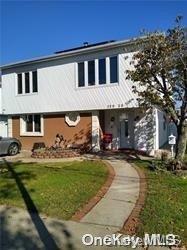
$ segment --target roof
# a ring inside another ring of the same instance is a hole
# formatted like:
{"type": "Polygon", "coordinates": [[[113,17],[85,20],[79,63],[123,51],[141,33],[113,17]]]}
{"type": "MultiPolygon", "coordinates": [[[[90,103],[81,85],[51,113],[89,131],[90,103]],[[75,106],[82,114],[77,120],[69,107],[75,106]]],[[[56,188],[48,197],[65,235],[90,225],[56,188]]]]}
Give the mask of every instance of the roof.
{"type": "MultiPolygon", "coordinates": [[[[4,65],[0,66],[1,70],[6,69],[12,68],[20,66],[28,65],[29,64],[41,62],[50,61],[66,57],[82,54],[98,50],[98,51],[101,50],[109,48],[114,48],[135,43],[139,38],[132,38],[134,39],[130,39],[118,41],[112,40],[99,43],[85,45],[85,46],[78,47],[61,51],[58,51],[51,55],[40,57],[33,58],[28,60],[19,61],[17,62],[4,65]]],[[[144,38],[146,37],[141,37],[142,40],[146,39],[144,38]]]]}
{"type": "Polygon", "coordinates": [[[74,51],[80,49],[84,49],[86,46],[86,48],[93,47],[100,45],[103,45],[109,43],[115,42],[115,40],[108,40],[110,41],[99,42],[101,43],[90,44],[87,42],[82,43],[85,45],[83,46],[73,48],[60,51],[55,52],[55,54],[57,54],[65,52],[74,51]]]}

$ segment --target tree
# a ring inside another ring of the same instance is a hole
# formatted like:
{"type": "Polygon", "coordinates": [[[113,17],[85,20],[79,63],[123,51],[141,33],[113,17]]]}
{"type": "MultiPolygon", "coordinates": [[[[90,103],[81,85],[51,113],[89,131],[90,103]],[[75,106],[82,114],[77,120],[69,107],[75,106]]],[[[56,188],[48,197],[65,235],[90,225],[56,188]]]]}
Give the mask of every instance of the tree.
{"type": "Polygon", "coordinates": [[[146,33],[144,37],[137,39],[138,52],[134,54],[132,59],[133,69],[131,70],[127,70],[127,79],[132,80],[134,85],[132,86],[133,92],[137,93],[140,106],[146,107],[155,106],[164,111],[173,121],[177,127],[178,135],[176,150],[176,159],[182,161],[186,150],[187,138],[187,126],[186,122],[187,106],[187,41],[186,30],[181,24],[182,17],[177,17],[175,25],[172,29],[170,29],[165,33],[156,32],[150,33],[146,33]],[[177,113],[176,107],[178,105],[181,111],[177,113]]]}

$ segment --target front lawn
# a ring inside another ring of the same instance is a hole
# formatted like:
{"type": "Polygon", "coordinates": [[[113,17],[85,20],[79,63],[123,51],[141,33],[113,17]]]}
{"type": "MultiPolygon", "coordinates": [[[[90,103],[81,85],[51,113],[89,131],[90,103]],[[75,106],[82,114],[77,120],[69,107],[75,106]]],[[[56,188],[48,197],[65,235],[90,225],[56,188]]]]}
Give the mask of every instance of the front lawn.
{"type": "Polygon", "coordinates": [[[33,163],[14,163],[12,166],[12,171],[1,171],[0,176],[0,204],[3,204],[20,207],[25,207],[24,197],[27,203],[31,203],[28,198],[28,194],[38,211],[47,215],[63,219],[68,219],[91,198],[96,194],[106,179],[108,174],[107,167],[101,162],[91,161],[75,162],[61,163],[49,163],[45,164],[33,163]]]}
{"type": "Polygon", "coordinates": [[[145,232],[150,233],[166,234],[173,233],[179,235],[182,239],[183,243],[187,243],[187,183],[187,179],[180,177],[178,177],[171,173],[167,172],[162,172],[149,170],[148,166],[150,163],[149,161],[135,160],[136,165],[144,170],[147,178],[148,188],[146,201],[143,209],[140,215],[140,219],[141,223],[138,227],[137,234],[142,236],[145,232]]]}

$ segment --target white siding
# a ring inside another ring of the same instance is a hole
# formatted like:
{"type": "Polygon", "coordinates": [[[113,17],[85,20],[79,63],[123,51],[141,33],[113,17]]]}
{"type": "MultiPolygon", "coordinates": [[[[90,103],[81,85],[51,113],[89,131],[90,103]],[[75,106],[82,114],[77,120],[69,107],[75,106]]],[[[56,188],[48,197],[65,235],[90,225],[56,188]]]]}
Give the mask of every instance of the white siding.
{"type": "MultiPolygon", "coordinates": [[[[1,114],[3,113],[2,106],[2,90],[0,86],[0,136],[5,137],[7,137],[8,133],[8,125],[7,116],[1,114]]],[[[0,83],[1,85],[1,81],[0,83]]]]}
{"type": "Polygon", "coordinates": [[[82,110],[93,110],[117,108],[119,107],[117,106],[123,104],[122,108],[131,108],[137,106],[136,97],[132,92],[131,88],[132,84],[131,82],[125,79],[126,75],[125,70],[130,67],[129,62],[132,56],[132,52],[129,51],[125,53],[124,49],[120,49],[111,50],[77,57],[60,59],[52,62],[44,62],[21,68],[10,69],[3,72],[2,80],[3,96],[3,106],[6,114],[40,113],[49,112],[56,112],[82,110]],[[102,57],[109,56],[119,54],[119,84],[110,84],[110,86],[104,86],[81,88],[76,87],[76,62],[102,57]],[[28,95],[16,96],[16,73],[31,70],[35,70],[37,67],[38,73],[38,93],[28,95]],[[126,55],[130,57],[126,61],[125,59],[126,55]]]}
{"type": "Polygon", "coordinates": [[[154,111],[150,109],[145,112],[146,113],[136,112],[136,116],[138,119],[135,124],[134,135],[134,147],[135,149],[148,152],[149,154],[153,154],[155,152],[153,152],[156,146],[155,144],[156,136],[156,126],[155,113],[155,109],[154,111]]]}

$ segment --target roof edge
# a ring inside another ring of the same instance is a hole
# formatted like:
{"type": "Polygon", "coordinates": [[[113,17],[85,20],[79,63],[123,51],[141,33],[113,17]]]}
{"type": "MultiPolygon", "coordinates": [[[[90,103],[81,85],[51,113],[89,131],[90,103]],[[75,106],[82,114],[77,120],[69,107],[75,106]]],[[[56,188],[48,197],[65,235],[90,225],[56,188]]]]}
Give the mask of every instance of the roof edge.
{"type": "Polygon", "coordinates": [[[0,70],[8,69],[25,65],[42,62],[51,61],[58,59],[60,59],[66,57],[78,55],[84,53],[85,55],[85,53],[109,48],[114,48],[119,47],[125,45],[135,44],[135,43],[143,40],[147,40],[145,36],[141,37],[135,38],[130,39],[113,42],[101,45],[91,47],[87,47],[71,51],[59,53],[46,56],[38,57],[31,59],[20,61],[13,63],[7,64],[0,66],[0,70]]]}

